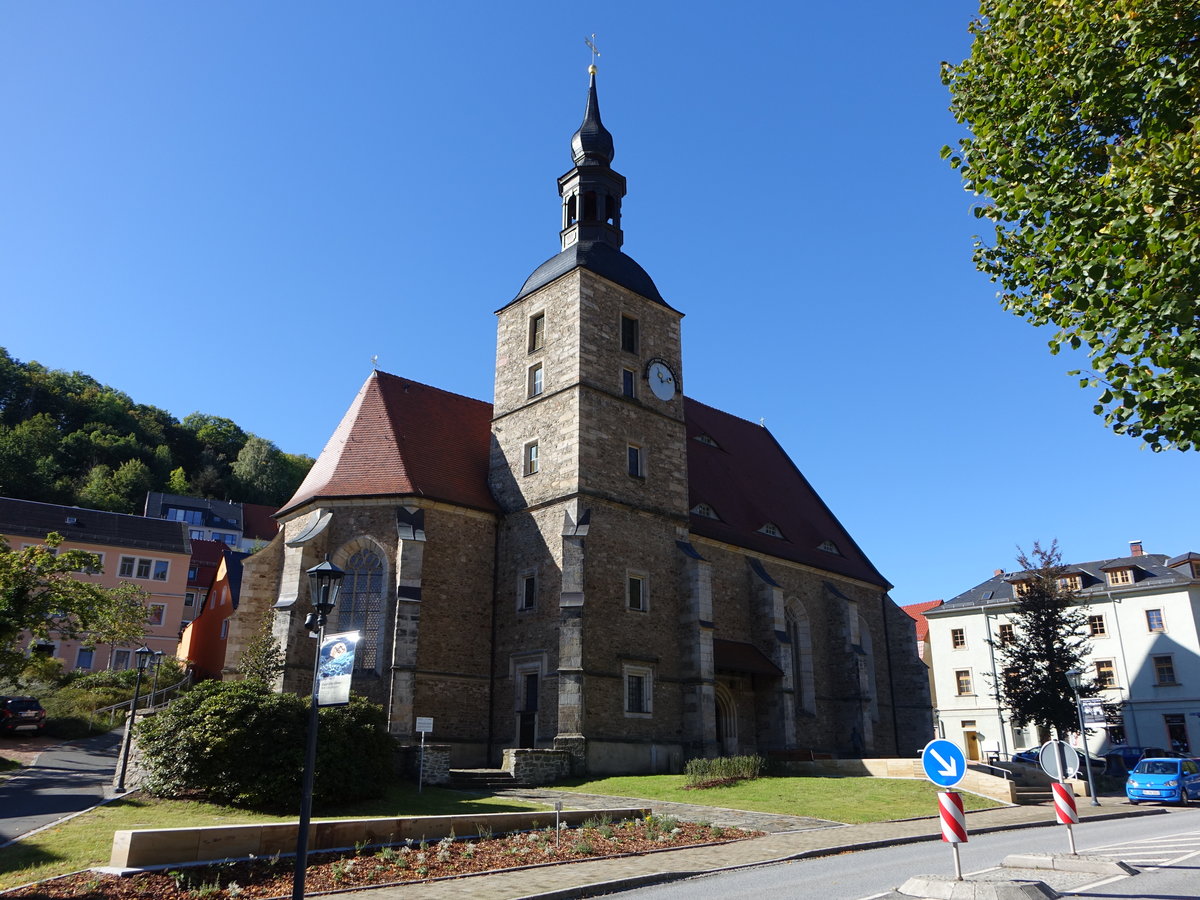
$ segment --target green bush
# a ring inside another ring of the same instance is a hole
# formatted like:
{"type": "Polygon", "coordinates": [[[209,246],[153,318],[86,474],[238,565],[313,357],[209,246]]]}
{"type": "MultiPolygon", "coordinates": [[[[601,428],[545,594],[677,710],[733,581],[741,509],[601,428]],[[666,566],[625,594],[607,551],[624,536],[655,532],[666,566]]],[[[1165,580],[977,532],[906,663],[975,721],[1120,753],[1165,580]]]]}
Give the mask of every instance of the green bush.
{"type": "MultiPolygon", "coordinates": [[[[284,812],[298,810],[306,739],[308,700],[291,694],[275,694],[252,682],[204,682],[137,727],[148,775],[146,789],[161,796],[197,795],[212,801],[236,806],[284,812]]],[[[381,708],[356,698],[349,707],[322,709],[319,714],[318,755],[314,787],[314,804],[350,802],[375,795],[381,774],[391,772],[391,743],[381,708]]]]}
{"type": "Polygon", "coordinates": [[[734,780],[754,779],[761,775],[764,765],[764,760],[760,755],[748,756],[705,758],[696,758],[688,761],[685,767],[686,786],[693,787],[715,782],[726,782],[734,780]]]}

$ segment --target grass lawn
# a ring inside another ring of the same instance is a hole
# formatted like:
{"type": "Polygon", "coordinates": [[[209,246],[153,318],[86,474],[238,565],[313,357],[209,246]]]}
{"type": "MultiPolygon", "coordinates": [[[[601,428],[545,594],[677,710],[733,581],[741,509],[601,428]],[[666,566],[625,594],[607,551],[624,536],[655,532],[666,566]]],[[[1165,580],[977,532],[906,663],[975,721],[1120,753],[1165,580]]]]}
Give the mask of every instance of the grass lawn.
{"type": "MultiPolygon", "coordinates": [[[[924,780],[862,777],[765,777],[725,786],[693,790],[684,790],[685,778],[681,775],[619,777],[570,781],[554,785],[556,789],[792,815],[813,817],[851,824],[921,817],[938,816],[937,787],[924,780]]],[[[964,807],[969,810],[990,808],[1003,805],[991,799],[963,792],[964,807]]]]}
{"type": "MultiPolygon", "coordinates": [[[[0,890],[95,866],[108,864],[114,831],[141,828],[195,827],[295,820],[296,816],[275,816],[199,802],[155,799],[141,794],[135,794],[76,817],[61,825],[0,850],[0,890]]],[[[406,783],[388,786],[381,797],[333,810],[316,810],[314,818],[356,818],[500,812],[543,808],[536,805],[489,798],[465,798],[462,793],[427,787],[419,794],[414,786],[406,783]]]]}

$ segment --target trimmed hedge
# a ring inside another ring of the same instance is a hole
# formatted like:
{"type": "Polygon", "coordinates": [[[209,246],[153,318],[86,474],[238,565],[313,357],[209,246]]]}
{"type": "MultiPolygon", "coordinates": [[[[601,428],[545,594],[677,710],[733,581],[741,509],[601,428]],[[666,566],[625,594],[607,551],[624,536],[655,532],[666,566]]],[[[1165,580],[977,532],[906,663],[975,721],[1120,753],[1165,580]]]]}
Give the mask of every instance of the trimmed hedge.
{"type": "Polygon", "coordinates": [[[705,758],[695,758],[688,761],[685,768],[686,786],[693,787],[710,784],[757,778],[761,775],[764,765],[763,756],[748,756],[705,758]]]}
{"type": "MultiPolygon", "coordinates": [[[[255,682],[204,682],[138,725],[138,736],[147,772],[146,789],[159,796],[198,796],[216,803],[287,813],[299,809],[309,707],[309,698],[273,693],[255,682]]],[[[318,749],[314,788],[314,807],[326,802],[339,804],[375,795],[380,781],[389,779],[392,769],[392,745],[382,708],[355,697],[349,707],[322,708],[319,712],[318,749]]]]}

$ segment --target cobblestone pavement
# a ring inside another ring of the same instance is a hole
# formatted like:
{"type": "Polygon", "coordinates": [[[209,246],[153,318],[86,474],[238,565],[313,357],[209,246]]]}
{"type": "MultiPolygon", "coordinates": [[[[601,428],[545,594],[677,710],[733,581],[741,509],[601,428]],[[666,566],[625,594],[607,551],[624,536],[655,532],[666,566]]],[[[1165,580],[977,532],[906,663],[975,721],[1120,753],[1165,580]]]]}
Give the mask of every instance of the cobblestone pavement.
{"type": "MultiPolygon", "coordinates": [[[[940,839],[940,821],[936,817],[893,822],[847,825],[782,816],[764,818],[820,823],[800,830],[777,830],[760,838],[721,845],[680,849],[629,857],[535,867],[466,878],[382,888],[359,892],[364,900],[569,900],[711,872],[882,846],[940,839]]],[[[658,802],[544,790],[506,791],[503,795],[547,802],[562,799],[566,808],[643,805],[666,815],[670,806],[681,806],[704,813],[694,818],[717,823],[717,813],[730,815],[729,824],[759,819],[762,814],[658,802]]],[[[972,834],[1042,825],[1054,825],[1053,805],[1001,807],[967,813],[967,826],[972,834]]],[[[1080,806],[1080,818],[1133,816],[1167,813],[1164,809],[1132,807],[1128,803],[1110,799],[1104,807],[1080,806]]]]}

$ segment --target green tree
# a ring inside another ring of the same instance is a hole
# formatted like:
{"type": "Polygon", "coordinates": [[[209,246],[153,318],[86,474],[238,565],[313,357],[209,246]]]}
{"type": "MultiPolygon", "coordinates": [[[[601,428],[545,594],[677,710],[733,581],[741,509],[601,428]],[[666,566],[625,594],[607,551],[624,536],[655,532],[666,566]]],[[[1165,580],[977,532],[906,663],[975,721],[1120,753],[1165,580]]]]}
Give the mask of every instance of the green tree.
{"type": "Polygon", "coordinates": [[[283,651],[273,632],[274,615],[269,609],[263,616],[242,654],[239,661],[239,671],[245,680],[255,682],[268,690],[273,688],[277,678],[285,669],[285,659],[283,651]]]}
{"type": "MultiPolygon", "coordinates": [[[[1060,736],[1077,729],[1077,708],[1066,679],[1067,670],[1082,668],[1090,648],[1086,636],[1087,610],[1064,578],[1066,571],[1055,541],[1047,550],[1035,542],[1030,555],[1021,552],[1017,560],[1023,571],[1017,576],[1016,605],[1011,619],[1014,626],[1012,640],[991,641],[1003,673],[995,687],[1001,705],[1008,709],[1014,727],[1033,725],[1044,733],[1052,729],[1060,736]]],[[[1080,696],[1096,696],[1100,689],[1095,683],[1080,687],[1080,696]]]]}
{"type": "Polygon", "coordinates": [[[237,456],[249,436],[231,419],[194,412],[185,417],[181,423],[183,427],[194,432],[201,445],[217,459],[231,463],[237,456]]]}
{"type": "Polygon", "coordinates": [[[169,493],[180,495],[189,495],[190,487],[183,467],[179,467],[171,470],[166,490],[169,493]]]}
{"type": "Polygon", "coordinates": [[[232,467],[232,472],[238,487],[238,496],[246,501],[258,503],[282,503],[284,499],[277,499],[286,489],[288,470],[283,454],[275,444],[262,438],[252,435],[246,441],[232,467]]]}
{"type": "Polygon", "coordinates": [[[75,549],[58,551],[64,537],[52,532],[42,544],[13,551],[5,538],[0,536],[0,679],[16,679],[27,661],[19,644],[22,632],[30,632],[34,639],[57,637],[70,639],[84,637],[95,643],[131,644],[144,638],[147,615],[143,592],[129,583],[109,589],[75,577],[80,572],[102,569],[98,555],[75,549]]]}
{"type": "Polygon", "coordinates": [[[984,199],[974,212],[995,224],[994,241],[976,240],[975,265],[999,284],[1001,305],[1036,326],[1052,325],[1051,351],[1086,349],[1090,372],[1077,371],[1081,387],[1099,390],[1095,411],[1116,432],[1140,437],[1154,449],[1192,449],[1200,439],[1200,170],[1200,9],[1192,0],[981,0],[970,58],[957,65],[943,64],[942,77],[952,94],[951,112],[970,128],[971,136],[943,150],[970,190],[984,199]]]}

